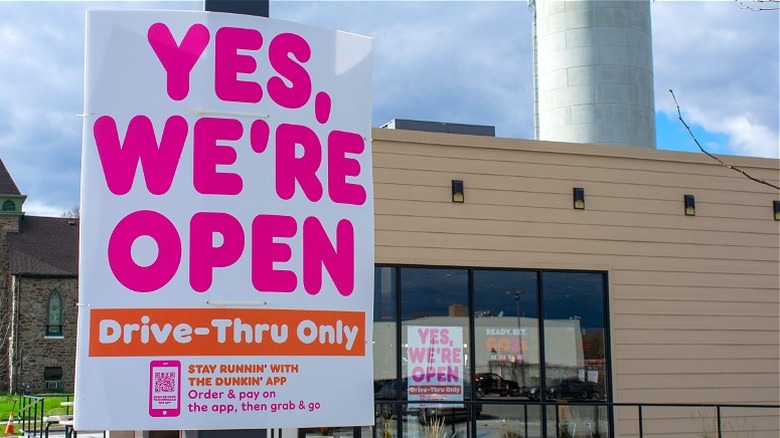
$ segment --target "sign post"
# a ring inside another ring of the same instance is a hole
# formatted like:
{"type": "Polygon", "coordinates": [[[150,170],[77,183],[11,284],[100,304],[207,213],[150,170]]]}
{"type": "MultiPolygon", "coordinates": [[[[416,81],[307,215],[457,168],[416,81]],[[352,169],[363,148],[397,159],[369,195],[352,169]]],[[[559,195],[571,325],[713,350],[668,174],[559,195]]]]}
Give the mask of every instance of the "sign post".
{"type": "Polygon", "coordinates": [[[269,0],[205,0],[204,7],[206,11],[219,12],[224,12],[269,17],[269,0]]]}
{"type": "Polygon", "coordinates": [[[360,425],[373,424],[372,387],[373,213],[370,137],[371,40],[361,36],[246,15],[199,12],[147,11],[88,11],[87,22],[85,115],[82,171],[80,277],[76,391],[76,430],[236,429],[360,425]]]}

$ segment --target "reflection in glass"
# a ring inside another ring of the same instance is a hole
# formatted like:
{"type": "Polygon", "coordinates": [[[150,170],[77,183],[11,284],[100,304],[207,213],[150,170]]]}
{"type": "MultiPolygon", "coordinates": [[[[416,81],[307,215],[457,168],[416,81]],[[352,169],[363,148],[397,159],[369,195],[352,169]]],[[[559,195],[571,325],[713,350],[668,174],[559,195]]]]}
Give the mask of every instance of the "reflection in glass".
{"type": "Polygon", "coordinates": [[[400,277],[402,330],[401,369],[405,399],[410,401],[408,411],[416,415],[417,425],[409,418],[404,425],[404,433],[421,434],[432,437],[438,428],[461,437],[470,437],[469,412],[473,407],[469,402],[472,389],[469,383],[468,342],[468,271],[464,269],[410,268],[401,268],[400,277]]]}
{"type": "Polygon", "coordinates": [[[544,392],[538,395],[544,400],[561,402],[561,404],[547,407],[547,436],[608,436],[608,413],[606,407],[577,405],[572,402],[607,400],[607,378],[605,340],[606,326],[606,294],[605,275],[601,273],[575,272],[542,272],[542,306],[544,310],[544,336],[545,382],[544,392]]]}
{"type": "Polygon", "coordinates": [[[511,438],[538,437],[542,436],[541,427],[541,407],[538,405],[531,405],[527,404],[519,405],[511,405],[485,404],[483,407],[482,421],[477,421],[477,436],[481,438],[511,438]]]}
{"type": "Polygon", "coordinates": [[[609,414],[607,406],[592,405],[559,404],[547,407],[547,432],[546,436],[549,438],[568,437],[609,437],[609,414]]]}
{"type": "Polygon", "coordinates": [[[550,400],[605,400],[607,392],[606,377],[605,330],[606,326],[605,303],[606,296],[604,275],[599,273],[569,272],[543,272],[543,305],[545,317],[544,322],[546,390],[545,397],[550,400]]]}
{"type": "Polygon", "coordinates": [[[467,438],[476,430],[479,436],[502,438],[554,436],[609,436],[610,409],[606,406],[580,403],[608,400],[606,274],[598,272],[545,271],[498,269],[467,269],[399,266],[375,268],[374,354],[376,425],[371,431],[374,437],[386,438],[432,436],[438,426],[438,437],[456,435],[467,438]],[[470,326],[473,330],[474,345],[470,346],[470,326]],[[538,402],[557,402],[545,408],[538,402]],[[471,361],[475,374],[471,376],[471,361]]]}
{"type": "Polygon", "coordinates": [[[488,270],[474,270],[474,307],[476,377],[477,387],[483,396],[526,397],[526,388],[539,384],[540,369],[539,364],[539,339],[537,273],[529,271],[488,270]]]}
{"type": "Polygon", "coordinates": [[[477,406],[466,404],[451,408],[424,408],[410,403],[408,411],[420,413],[417,417],[409,417],[403,424],[403,433],[405,437],[442,438],[447,438],[468,437],[472,436],[471,431],[470,418],[477,418],[476,412],[477,406]],[[434,412],[433,416],[429,412],[434,412]]]}

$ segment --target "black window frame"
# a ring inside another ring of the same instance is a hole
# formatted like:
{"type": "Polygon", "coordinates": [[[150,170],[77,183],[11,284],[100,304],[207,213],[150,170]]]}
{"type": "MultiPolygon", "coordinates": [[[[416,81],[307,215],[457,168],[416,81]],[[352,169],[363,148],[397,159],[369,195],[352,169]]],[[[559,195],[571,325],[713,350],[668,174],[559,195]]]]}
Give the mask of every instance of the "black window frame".
{"type": "MultiPolygon", "coordinates": [[[[540,367],[541,369],[542,395],[546,392],[545,364],[546,360],[544,348],[545,343],[544,332],[544,273],[581,273],[601,275],[602,293],[603,300],[604,348],[605,376],[609,377],[605,380],[604,399],[587,403],[606,406],[609,418],[608,425],[609,436],[615,436],[614,412],[610,405],[613,401],[612,390],[613,364],[611,348],[611,326],[609,302],[609,272],[605,270],[545,269],[514,268],[479,266],[430,265],[375,263],[375,273],[378,268],[392,268],[394,275],[395,312],[393,320],[396,321],[396,349],[395,356],[396,385],[402,385],[402,361],[401,340],[404,320],[402,307],[404,296],[402,272],[404,268],[455,269],[462,269],[467,271],[468,339],[470,357],[476,357],[475,332],[475,289],[474,272],[479,271],[509,271],[536,272],[537,292],[540,367]]],[[[539,403],[520,399],[510,399],[503,402],[510,405],[535,405],[539,403]]],[[[468,379],[474,382],[476,362],[472,359],[468,367],[468,379]]],[[[477,436],[477,418],[471,418],[469,427],[473,438],[477,436]]],[[[547,416],[547,408],[541,408],[543,430],[546,430],[547,416]]],[[[397,391],[396,402],[407,403],[401,391],[397,391]]],[[[403,438],[403,427],[397,426],[397,438],[403,438]]],[[[543,403],[553,403],[560,406],[561,402],[542,399],[543,403]]],[[[396,405],[397,412],[401,412],[400,405],[396,405]]],[[[475,394],[471,394],[471,400],[475,400],[475,394]]],[[[471,385],[474,393],[474,385],[471,385]]]]}

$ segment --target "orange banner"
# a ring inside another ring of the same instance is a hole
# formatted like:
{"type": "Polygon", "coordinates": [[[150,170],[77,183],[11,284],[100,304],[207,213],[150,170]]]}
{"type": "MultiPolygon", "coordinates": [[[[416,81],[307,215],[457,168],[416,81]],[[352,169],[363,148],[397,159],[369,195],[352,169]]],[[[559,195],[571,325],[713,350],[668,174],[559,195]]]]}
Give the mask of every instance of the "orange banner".
{"type": "Polygon", "coordinates": [[[175,309],[159,308],[155,309],[90,309],[90,328],[89,357],[148,356],[363,356],[365,352],[365,316],[364,312],[303,310],[180,308],[175,309]]]}

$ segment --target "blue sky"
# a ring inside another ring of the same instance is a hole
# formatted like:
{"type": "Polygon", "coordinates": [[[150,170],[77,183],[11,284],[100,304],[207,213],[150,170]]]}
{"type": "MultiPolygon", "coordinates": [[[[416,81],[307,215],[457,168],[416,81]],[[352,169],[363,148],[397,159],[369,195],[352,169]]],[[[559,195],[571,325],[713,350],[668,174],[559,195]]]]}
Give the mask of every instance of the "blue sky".
{"type": "MultiPolygon", "coordinates": [[[[373,124],[377,127],[393,118],[403,118],[494,125],[500,137],[533,138],[530,12],[525,1],[359,1],[270,1],[271,17],[366,35],[374,37],[373,124]]],[[[699,141],[714,154],[779,157],[780,90],[778,66],[780,55],[780,12],[754,12],[740,7],[752,1],[657,1],[652,2],[658,148],[700,153],[678,120],[669,89],[673,90],[699,141]]],[[[81,143],[83,88],[84,11],[88,9],[169,9],[202,10],[203,2],[191,1],[162,2],[0,1],[0,157],[27,198],[24,208],[27,214],[57,216],[78,204],[81,143]]]]}

